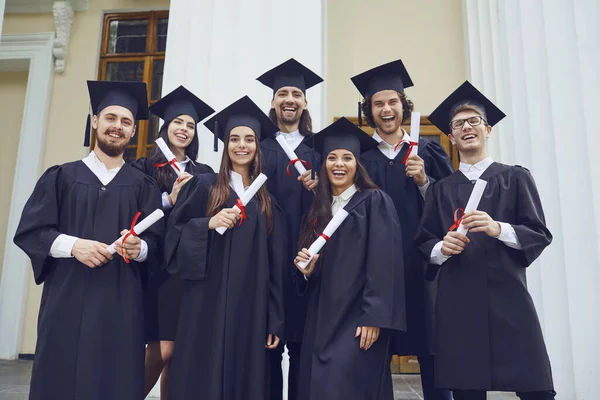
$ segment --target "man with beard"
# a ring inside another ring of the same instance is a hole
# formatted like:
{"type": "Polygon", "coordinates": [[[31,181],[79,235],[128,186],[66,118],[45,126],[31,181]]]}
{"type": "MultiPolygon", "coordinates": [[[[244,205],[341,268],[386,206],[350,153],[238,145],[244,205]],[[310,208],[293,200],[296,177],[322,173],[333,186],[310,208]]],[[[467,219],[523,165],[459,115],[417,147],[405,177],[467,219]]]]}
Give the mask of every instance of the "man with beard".
{"type": "Polygon", "coordinates": [[[288,351],[290,362],[288,385],[288,399],[295,400],[302,338],[307,309],[307,299],[298,295],[294,281],[296,268],[292,262],[298,250],[298,239],[304,214],[308,212],[313,198],[313,190],[317,185],[317,179],[311,177],[311,166],[320,166],[320,155],[304,144],[303,140],[312,135],[312,124],[310,115],[307,109],[306,90],[324,80],[295,60],[290,59],[260,76],[257,80],[274,90],[269,115],[273,122],[277,124],[280,130],[277,134],[284,137],[288,145],[302,162],[308,171],[300,176],[278,142],[271,138],[261,141],[261,149],[263,156],[263,170],[269,178],[267,182],[269,192],[277,199],[284,212],[287,228],[288,242],[285,259],[290,261],[284,272],[284,300],[285,330],[282,344],[271,354],[271,400],[282,399],[283,381],[281,366],[284,340],[288,351]]]}
{"type": "Polygon", "coordinates": [[[146,84],[139,82],[107,82],[87,81],[94,115],[90,124],[97,133],[97,146],[85,159],[49,168],[39,180],[24,208],[14,241],[30,257],[36,284],[44,284],[39,314],[38,334],[29,399],[141,400],[143,396],[144,368],[144,348],[142,284],[149,270],[160,267],[159,249],[162,220],[137,237],[135,232],[116,244],[116,254],[112,255],[105,249],[129,228],[161,206],[159,189],[152,179],[124,162],[122,154],[135,133],[137,120],[148,118],[146,84]]]}
{"type": "Polygon", "coordinates": [[[422,385],[425,400],[448,400],[452,398],[449,391],[434,389],[434,367],[431,342],[433,319],[433,304],[435,296],[435,282],[427,283],[424,277],[425,265],[418,253],[413,241],[422,215],[425,194],[429,185],[434,181],[450,175],[453,171],[450,160],[440,144],[421,137],[418,146],[418,155],[410,153],[413,145],[409,135],[401,126],[404,121],[410,120],[413,104],[406,96],[404,89],[413,86],[412,80],[400,59],[374,68],[352,78],[354,84],[363,96],[362,109],[369,126],[376,128],[373,137],[380,143],[378,147],[361,154],[361,160],[371,179],[392,198],[400,220],[404,264],[407,325],[407,332],[399,332],[392,342],[392,354],[417,356],[420,364],[422,385]]]}

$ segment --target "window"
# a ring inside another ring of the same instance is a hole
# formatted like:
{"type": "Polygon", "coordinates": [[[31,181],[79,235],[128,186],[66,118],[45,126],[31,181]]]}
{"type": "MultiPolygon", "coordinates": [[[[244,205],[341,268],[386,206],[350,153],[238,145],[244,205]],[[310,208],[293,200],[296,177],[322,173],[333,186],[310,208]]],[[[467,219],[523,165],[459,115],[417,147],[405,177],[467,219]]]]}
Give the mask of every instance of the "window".
{"type": "MultiPolygon", "coordinates": [[[[98,79],[112,81],[142,81],[147,84],[149,105],[154,104],[161,96],[168,21],[168,11],[154,11],[135,13],[118,13],[106,14],[104,18],[98,79]]],[[[158,134],[159,119],[152,115],[148,121],[138,121],[137,133],[132,139],[124,155],[125,160],[129,161],[146,155],[147,150],[153,147],[158,134]]],[[[95,134],[91,141],[92,149],[95,144],[95,134]]]]}

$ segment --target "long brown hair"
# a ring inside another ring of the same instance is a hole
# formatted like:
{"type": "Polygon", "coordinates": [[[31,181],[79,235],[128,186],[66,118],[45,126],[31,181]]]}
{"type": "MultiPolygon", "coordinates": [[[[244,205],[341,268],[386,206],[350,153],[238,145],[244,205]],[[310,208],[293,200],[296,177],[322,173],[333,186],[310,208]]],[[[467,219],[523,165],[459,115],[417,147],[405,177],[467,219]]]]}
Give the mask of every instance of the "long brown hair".
{"type": "MultiPolygon", "coordinates": [[[[316,232],[322,232],[332,217],[331,207],[333,199],[330,183],[326,168],[326,158],[322,164],[319,176],[318,184],[314,198],[306,218],[303,229],[300,235],[299,244],[299,249],[308,248],[318,236],[316,232]]],[[[364,191],[370,189],[379,189],[368,175],[367,171],[356,157],[357,168],[354,178],[354,183],[358,191],[364,191]]]]}
{"type": "MultiPolygon", "coordinates": [[[[299,131],[302,136],[308,137],[313,135],[312,126],[312,119],[308,110],[304,109],[301,115],[299,122],[299,131]]],[[[272,107],[269,112],[269,117],[275,125],[279,126],[276,110],[272,107]]]]}
{"type": "MultiPolygon", "coordinates": [[[[208,216],[214,216],[219,212],[228,201],[230,194],[230,172],[232,169],[232,163],[228,153],[228,149],[230,137],[230,133],[227,133],[219,171],[215,184],[213,184],[210,190],[207,212],[208,216]]],[[[264,184],[259,190],[256,195],[261,205],[261,212],[266,215],[267,227],[267,235],[270,235],[272,228],[272,221],[271,198],[264,184]]],[[[250,177],[253,181],[262,171],[262,155],[259,143],[255,132],[256,146],[256,152],[250,168],[250,177]]]]}

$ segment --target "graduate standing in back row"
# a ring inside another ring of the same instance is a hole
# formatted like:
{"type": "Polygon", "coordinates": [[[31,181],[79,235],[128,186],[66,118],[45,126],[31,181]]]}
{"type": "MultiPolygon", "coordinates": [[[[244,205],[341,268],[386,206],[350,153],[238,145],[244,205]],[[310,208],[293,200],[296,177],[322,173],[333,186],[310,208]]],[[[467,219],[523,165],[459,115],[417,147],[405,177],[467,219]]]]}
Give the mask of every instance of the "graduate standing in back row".
{"type": "Polygon", "coordinates": [[[218,174],[205,174],[193,177],[183,188],[169,219],[165,245],[167,269],[186,281],[177,329],[175,352],[173,356],[169,389],[169,400],[209,399],[214,400],[264,400],[269,398],[269,353],[277,347],[283,332],[282,256],[285,250],[285,233],[281,220],[281,210],[264,185],[245,207],[238,201],[252,182],[262,171],[259,140],[273,135],[278,129],[263,112],[246,96],[229,106],[205,123],[225,145],[218,174]],[[228,228],[222,236],[214,230],[220,227],[228,228]],[[241,213],[232,208],[237,204],[241,213]]]}
{"type": "Polygon", "coordinates": [[[307,279],[298,272],[298,288],[308,296],[309,304],[302,350],[297,399],[305,400],[393,400],[393,391],[388,350],[389,340],[393,332],[405,329],[404,284],[401,231],[394,206],[389,196],[375,186],[359,161],[360,154],[377,146],[377,142],[345,118],[341,118],[314,136],[314,147],[324,158],[316,194],[301,235],[301,249],[294,262],[308,259],[308,247],[316,239],[338,210],[345,209],[349,215],[325,245],[320,254],[304,269],[298,268],[307,279]]]}
{"type": "MultiPolygon", "coordinates": [[[[167,221],[171,209],[177,201],[179,191],[193,175],[214,172],[210,166],[196,162],[199,148],[199,140],[197,134],[197,124],[213,113],[213,109],[184,87],[180,86],[150,107],[150,111],[165,121],[158,134],[176,157],[175,166],[182,172],[179,178],[166,158],[158,146],[150,150],[149,156],[138,159],[132,165],[156,180],[162,193],[162,207],[167,221]]],[[[145,397],[151,391],[160,375],[161,381],[161,399],[167,399],[169,376],[169,364],[173,352],[176,329],[182,294],[185,285],[183,280],[175,276],[171,276],[163,269],[151,276],[144,292],[145,320],[145,334],[148,345],[146,349],[145,384],[145,397]]]]}
{"type": "Polygon", "coordinates": [[[530,172],[521,166],[508,166],[493,161],[487,153],[487,141],[494,125],[506,116],[494,104],[469,83],[465,82],[443,102],[428,118],[447,135],[460,152],[460,170],[431,186],[427,194],[422,222],[416,240],[422,254],[431,264],[427,275],[430,279],[440,274],[436,307],[436,386],[453,390],[454,400],[486,400],[486,391],[513,391],[523,400],[550,400],[555,398],[550,364],[537,314],[526,284],[526,269],[551,242],[552,237],[545,224],[544,214],[536,186],[530,172]],[[466,205],[477,179],[486,180],[487,184],[477,210],[461,215],[461,211],[466,205]],[[462,220],[469,236],[454,231],[462,220]]]}
{"type": "Polygon", "coordinates": [[[377,147],[361,155],[361,161],[373,181],[393,199],[402,230],[407,317],[407,331],[398,333],[391,341],[392,354],[403,355],[417,355],[420,366],[422,387],[425,400],[451,400],[451,392],[434,388],[434,358],[432,354],[433,307],[437,282],[427,283],[424,278],[425,265],[413,241],[422,215],[425,194],[431,183],[452,174],[453,168],[445,151],[439,143],[421,137],[418,144],[418,154],[411,154],[414,144],[408,133],[400,126],[406,121],[410,121],[413,104],[407,97],[405,89],[414,85],[401,59],[374,68],[352,78],[353,83],[364,97],[361,107],[369,126],[376,128],[373,138],[380,143],[377,147]]]}
{"type": "Polygon", "coordinates": [[[298,237],[303,216],[307,213],[314,195],[312,191],[317,185],[317,180],[311,180],[311,167],[320,165],[320,155],[302,142],[313,134],[311,117],[307,107],[306,90],[323,81],[320,77],[295,60],[290,59],[260,76],[257,80],[274,90],[269,116],[279,129],[276,135],[282,137],[303,163],[308,171],[301,177],[280,145],[273,137],[261,141],[261,149],[263,156],[263,169],[269,178],[267,185],[270,193],[276,198],[284,213],[288,239],[285,258],[284,275],[285,332],[283,340],[277,350],[272,353],[271,400],[282,400],[283,379],[281,366],[284,343],[288,349],[289,359],[288,400],[295,400],[301,347],[307,303],[305,298],[298,296],[293,279],[296,270],[291,261],[297,252],[298,237]]]}
{"type": "Polygon", "coordinates": [[[38,320],[38,335],[29,396],[30,400],[106,400],[143,400],[144,362],[144,347],[142,285],[149,271],[159,269],[161,261],[156,251],[161,246],[162,219],[138,237],[131,236],[116,246],[118,254],[112,255],[105,249],[130,227],[137,212],[141,212],[141,220],[160,207],[160,193],[153,180],[123,161],[123,153],[135,133],[137,121],[148,117],[146,85],[140,82],[107,82],[88,81],[93,117],[91,125],[96,132],[96,146],[85,159],[49,168],[39,180],[24,208],[14,241],[30,257],[36,284],[44,284],[38,320]]]}

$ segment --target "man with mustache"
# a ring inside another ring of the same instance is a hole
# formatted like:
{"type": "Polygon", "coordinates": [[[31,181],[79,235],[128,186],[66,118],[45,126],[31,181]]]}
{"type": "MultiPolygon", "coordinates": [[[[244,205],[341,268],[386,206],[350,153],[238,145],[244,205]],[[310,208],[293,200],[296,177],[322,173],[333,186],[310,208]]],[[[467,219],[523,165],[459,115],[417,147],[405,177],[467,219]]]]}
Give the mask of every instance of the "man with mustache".
{"type": "Polygon", "coordinates": [[[39,180],[24,208],[14,241],[30,258],[36,283],[44,285],[39,314],[37,343],[32,373],[29,399],[104,399],[127,400],[143,398],[144,367],[144,347],[142,285],[150,269],[160,268],[159,248],[161,240],[162,220],[155,224],[138,237],[135,232],[116,244],[116,252],[113,256],[105,249],[127,231],[138,217],[142,219],[161,206],[159,189],[152,179],[124,162],[123,153],[135,133],[137,120],[148,118],[146,86],[143,82],[109,82],[87,81],[94,115],[90,124],[97,134],[97,146],[85,159],[49,168],[39,180]]]}
{"type": "MultiPolygon", "coordinates": [[[[320,167],[320,158],[319,154],[301,142],[312,135],[312,121],[307,107],[306,90],[323,81],[320,77],[295,60],[291,59],[256,78],[274,91],[269,114],[272,121],[278,125],[280,132],[276,134],[284,137],[287,144],[303,162],[308,171],[300,176],[277,141],[271,138],[261,141],[261,149],[263,156],[263,169],[269,178],[267,182],[269,192],[277,199],[284,212],[286,221],[288,246],[285,259],[290,261],[284,272],[284,299],[285,331],[283,340],[287,348],[290,359],[288,386],[288,399],[295,400],[301,344],[307,309],[307,299],[298,295],[294,281],[296,268],[292,262],[297,252],[298,239],[303,215],[308,212],[313,198],[313,190],[317,185],[317,179],[312,179],[310,170],[313,166],[320,167]]],[[[283,343],[275,351],[271,352],[271,400],[282,399],[283,380],[281,367],[283,343]]]]}
{"type": "Polygon", "coordinates": [[[412,143],[409,135],[401,126],[406,120],[410,120],[413,104],[405,95],[405,89],[414,85],[402,61],[398,60],[371,69],[351,79],[364,98],[361,105],[365,118],[370,126],[376,128],[373,138],[380,142],[379,146],[362,154],[360,159],[372,180],[392,198],[400,220],[405,279],[407,328],[406,332],[399,332],[391,342],[392,354],[417,356],[421,369],[421,378],[425,400],[448,400],[452,398],[449,391],[434,389],[434,367],[430,337],[433,327],[433,305],[435,297],[435,283],[427,283],[424,278],[425,264],[419,256],[413,241],[422,215],[425,194],[431,182],[446,177],[454,171],[446,153],[439,143],[420,137],[417,155],[411,153],[412,143]]]}

